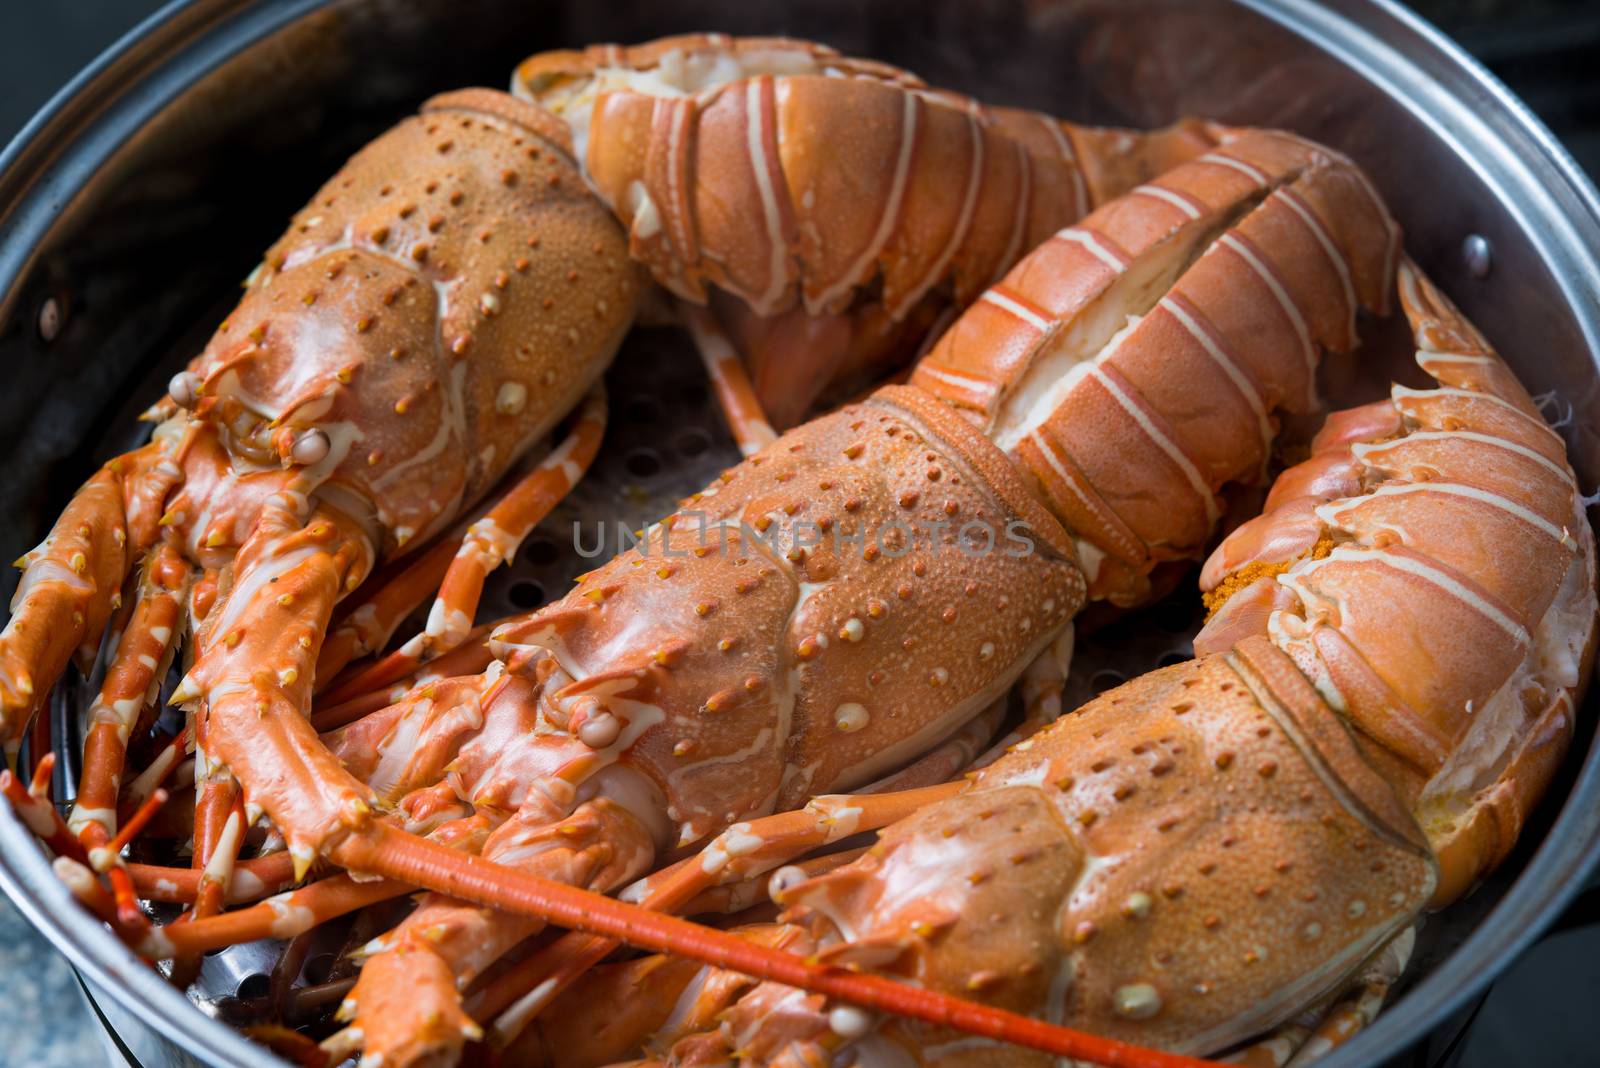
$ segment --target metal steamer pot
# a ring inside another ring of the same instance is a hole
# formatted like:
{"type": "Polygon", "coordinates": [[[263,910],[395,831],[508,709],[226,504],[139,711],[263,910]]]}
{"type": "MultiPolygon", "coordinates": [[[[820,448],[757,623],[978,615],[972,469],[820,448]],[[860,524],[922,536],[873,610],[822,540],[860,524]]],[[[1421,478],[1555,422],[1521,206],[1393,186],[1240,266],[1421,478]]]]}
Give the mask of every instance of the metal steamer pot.
{"type": "MultiPolygon", "coordinates": [[[[1387,0],[1017,0],[978,5],[965,0],[791,0],[757,5],[735,0],[493,2],[482,0],[203,0],[170,7],[135,30],[62,91],[0,157],[0,469],[0,553],[8,560],[33,545],[92,466],[138,440],[134,417],[230,307],[241,280],[290,214],[351,151],[439,89],[505,82],[516,60],[536,50],[702,29],[806,36],[914,69],[933,83],[1083,121],[1154,125],[1190,112],[1242,124],[1286,126],[1347,151],[1368,170],[1406,229],[1409,250],[1497,344],[1534,394],[1549,393],[1582,485],[1600,481],[1600,197],[1549,133],[1495,80],[1430,27],[1387,0]]],[[[1414,1046],[1463,1012],[1569,903],[1600,852],[1600,755],[1593,732],[1600,696],[1589,696],[1569,761],[1508,862],[1467,900],[1429,920],[1402,991],[1372,1027],[1322,1062],[1329,1068],[1376,1063],[1414,1046]]],[[[631,336],[612,375],[613,431],[591,477],[488,591],[484,613],[511,613],[558,593],[586,563],[572,550],[572,521],[654,517],[737,456],[710,407],[695,358],[675,333],[642,331],[631,336]]],[[[77,966],[114,1041],[138,1065],[261,1065],[274,1059],[223,1023],[277,956],[273,943],[257,943],[211,956],[187,999],[75,905],[22,825],[0,808],[0,883],[20,910],[77,966]]],[[[1186,652],[1196,610],[1192,594],[1082,642],[1070,700],[1186,652]]],[[[74,739],[88,683],[69,678],[55,696],[57,738],[74,739]]],[[[55,787],[62,799],[77,775],[67,759],[55,787]]]]}

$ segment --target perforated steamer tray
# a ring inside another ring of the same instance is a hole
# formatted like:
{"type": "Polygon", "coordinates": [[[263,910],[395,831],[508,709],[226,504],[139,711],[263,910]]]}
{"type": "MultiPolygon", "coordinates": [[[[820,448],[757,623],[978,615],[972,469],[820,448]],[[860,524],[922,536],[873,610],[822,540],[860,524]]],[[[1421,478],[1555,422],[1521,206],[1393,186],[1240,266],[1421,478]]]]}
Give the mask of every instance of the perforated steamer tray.
{"type": "MultiPolygon", "coordinates": [[[[1554,390],[1575,418],[1564,429],[1583,485],[1600,483],[1600,299],[1600,198],[1545,130],[1496,82],[1429,28],[1386,0],[880,0],[674,0],[546,0],[538,4],[470,0],[194,0],[143,25],[56,98],[0,159],[0,516],[0,555],[8,559],[32,545],[97,461],[128,445],[133,416],[234,300],[228,279],[242,277],[288,216],[348,154],[434,91],[493,80],[529,51],[695,30],[806,35],[917,70],[934,84],[1090,121],[1155,125],[1192,111],[1232,122],[1287,126],[1348,151],[1365,167],[1407,229],[1409,250],[1500,346],[1533,392],[1554,390]],[[1489,240],[1493,270],[1480,278],[1460,252],[1469,233],[1489,240]]],[[[1594,863],[1600,819],[1600,754],[1592,746],[1598,704],[1592,695],[1579,715],[1575,750],[1505,866],[1470,898],[1431,923],[1402,994],[1371,1028],[1325,1062],[1325,1068],[1373,1064],[1413,1045],[1465,1008],[1569,901],[1594,863]]],[[[21,911],[79,967],[116,1035],[145,1064],[264,1064],[264,1052],[190,1005],[74,904],[10,811],[0,809],[0,883],[21,911]]],[[[569,505],[583,515],[590,491],[605,518],[652,519],[736,457],[707,411],[695,359],[673,335],[634,337],[613,376],[613,434],[595,475],[569,505]],[[681,454],[678,435],[700,428],[710,444],[701,459],[681,454]],[[640,394],[658,410],[656,422],[628,408],[640,394]]],[[[1082,640],[1069,705],[1115,679],[1185,652],[1196,603],[1190,599],[1082,640]]],[[[485,615],[561,589],[585,563],[535,543],[492,585],[485,615]]],[[[227,997],[258,992],[273,947],[229,951],[208,961],[199,990],[215,1012],[227,997]]],[[[556,544],[568,543],[572,512],[564,509],[544,527],[556,544]]]]}

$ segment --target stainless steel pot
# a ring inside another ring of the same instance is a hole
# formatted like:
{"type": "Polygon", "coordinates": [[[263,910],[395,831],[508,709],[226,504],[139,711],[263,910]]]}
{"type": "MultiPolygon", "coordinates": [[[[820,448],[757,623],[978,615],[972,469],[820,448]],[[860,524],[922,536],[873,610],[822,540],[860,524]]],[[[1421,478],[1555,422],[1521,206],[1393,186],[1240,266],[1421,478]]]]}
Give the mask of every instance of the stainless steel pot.
{"type": "MultiPolygon", "coordinates": [[[[129,35],[60,93],[0,157],[0,347],[8,378],[0,396],[0,553],[12,557],[32,544],[94,462],[133,441],[132,415],[231,304],[233,288],[288,215],[354,147],[438,89],[503,82],[517,58],[539,49],[697,29],[796,34],[895,62],[991,101],[1034,106],[1080,120],[1149,124],[1196,112],[1234,122],[1287,126],[1346,150],[1367,168],[1406,227],[1409,249],[1495,340],[1534,392],[1550,391],[1583,484],[1600,483],[1600,197],[1554,139],[1500,84],[1427,25],[1386,0],[1025,0],[979,5],[960,0],[802,0],[756,5],[734,0],[509,3],[486,0],[205,0],[170,7],[129,35]]],[[[1468,1002],[1549,924],[1577,890],[1600,850],[1600,761],[1590,697],[1570,761],[1509,862],[1467,901],[1431,921],[1405,991],[1371,1028],[1324,1062],[1331,1068],[1373,1063],[1413,1043],[1468,1002]]],[[[74,905],[10,810],[0,809],[0,886],[81,972],[117,1041],[143,1065],[259,1065],[272,1059],[163,982],[74,905]]],[[[636,433],[609,442],[592,489],[571,507],[575,516],[630,478],[665,500],[726,454],[704,412],[704,392],[673,377],[687,355],[660,338],[630,343],[629,373],[665,376],[641,401],[665,429],[649,442],[636,433]]],[[[570,562],[547,553],[497,581],[489,608],[525,607],[571,574],[570,562]]],[[[1165,637],[1098,654],[1130,671],[1181,644],[1182,619],[1165,637]]],[[[252,966],[248,949],[207,967],[213,993],[252,966]]],[[[70,720],[70,692],[56,714],[70,720]]]]}

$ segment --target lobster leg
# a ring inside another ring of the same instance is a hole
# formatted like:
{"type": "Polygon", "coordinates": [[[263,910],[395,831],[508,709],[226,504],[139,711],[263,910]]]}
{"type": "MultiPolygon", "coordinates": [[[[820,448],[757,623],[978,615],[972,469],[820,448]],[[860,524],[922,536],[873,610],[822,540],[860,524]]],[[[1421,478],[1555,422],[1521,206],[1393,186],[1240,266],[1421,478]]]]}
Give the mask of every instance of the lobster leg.
{"type": "Polygon", "coordinates": [[[347,666],[358,658],[381,650],[404,619],[437,592],[462,545],[461,537],[443,537],[420,555],[397,568],[391,568],[392,574],[376,574],[372,581],[378,587],[357,604],[351,605],[328,635],[318,661],[316,673],[319,687],[329,688],[347,666]]]}
{"type": "MultiPolygon", "coordinates": [[[[922,806],[959,792],[960,784],[941,784],[918,789],[867,796],[839,795],[814,798],[805,808],[733,826],[699,853],[629,887],[622,896],[654,911],[675,912],[709,889],[761,874],[811,850],[852,834],[879,829],[907,816],[922,806]]],[[[497,1042],[506,1043],[554,997],[618,946],[617,941],[570,933],[500,976],[474,1000],[474,1013],[481,1016],[507,1014],[508,1021],[497,1026],[497,1042]]]]}
{"type": "Polygon", "coordinates": [[[776,434],[762,406],[738,353],[713,316],[703,307],[680,303],[683,320],[702,359],[728,426],[743,455],[750,456],[775,440],[776,434]]]}
{"type": "Polygon", "coordinates": [[[348,726],[365,717],[405,700],[407,694],[435,679],[481,674],[495,659],[488,645],[489,636],[496,624],[491,623],[475,628],[461,646],[429,662],[426,670],[411,674],[389,689],[377,689],[338,703],[325,704],[313,710],[312,723],[319,731],[331,731],[348,726]]]}
{"type": "MultiPolygon", "coordinates": [[[[287,853],[279,851],[259,858],[238,860],[233,866],[232,876],[227,883],[225,897],[227,905],[253,901],[282,891],[292,886],[294,879],[292,860],[287,853]]],[[[176,903],[192,904],[198,896],[204,872],[199,869],[170,868],[129,862],[126,866],[138,896],[148,900],[176,903]]]]}
{"type": "MultiPolygon", "coordinates": [[[[556,1003],[551,1010],[529,1021],[508,1013],[496,1022],[487,1039],[493,1045],[505,1045],[508,1064],[541,1064],[556,1068],[590,1068],[632,1061],[646,1051],[666,1051],[685,1038],[718,1029],[718,1015],[756,984],[750,977],[677,958],[655,955],[600,966],[583,975],[556,1003]]],[[[793,952],[808,952],[812,946],[803,929],[789,924],[743,925],[735,930],[745,939],[793,952]]],[[[663,1062],[647,1060],[635,1062],[639,1066],[663,1062]]]]}
{"type": "MultiPolygon", "coordinates": [[[[331,752],[382,801],[399,803],[401,809],[416,818],[425,793],[439,783],[466,740],[480,734],[485,723],[509,710],[515,716],[516,698],[494,700],[500,694],[488,692],[484,675],[464,675],[436,680],[416,688],[394,704],[323,736],[331,752]]],[[[449,798],[459,800],[451,790],[449,798]]]]}
{"type": "Polygon", "coordinates": [[[825,874],[860,858],[871,847],[863,846],[809,858],[784,866],[782,877],[772,877],[764,873],[750,876],[737,882],[719,884],[705,889],[675,912],[686,917],[712,914],[731,915],[764,903],[776,904],[771,895],[788,885],[825,874]]]}
{"type": "Polygon", "coordinates": [[[1020,685],[1024,706],[1023,719],[1017,726],[973,762],[975,768],[980,769],[989,765],[1012,747],[1028,739],[1057,719],[1062,714],[1062,697],[1074,647],[1074,631],[1070,624],[1055,641],[1035,658],[1025,670],[1020,685]]]}
{"type": "Polygon", "coordinates": [[[12,604],[12,615],[0,635],[0,737],[9,743],[19,735],[39,700],[47,693],[76,650],[92,651],[119,600],[132,555],[154,540],[154,519],[143,513],[158,507],[166,476],[158,460],[164,446],[156,443],[108,462],[75,494],[44,541],[16,563],[25,571],[12,604]]]}
{"type": "Polygon", "coordinates": [[[52,863],[53,870],[73,895],[82,905],[103,922],[120,931],[117,905],[113,898],[88,867],[68,857],[57,856],[52,863]]]}
{"type": "Polygon", "coordinates": [[[270,898],[254,906],[181,923],[172,923],[152,931],[140,947],[141,953],[152,960],[191,958],[207,951],[267,937],[288,938],[357,909],[411,892],[413,885],[386,879],[356,881],[348,875],[337,875],[270,898]]]}
{"type": "MultiPolygon", "coordinates": [[[[88,858],[80,842],[73,834],[43,791],[32,790],[24,785],[12,770],[0,770],[0,792],[12,806],[19,818],[56,854],[87,865],[88,858]]],[[[53,754],[45,754],[35,769],[35,780],[47,782],[54,767],[55,759],[53,754]]]]}
{"type": "Polygon", "coordinates": [[[906,767],[859,789],[857,794],[878,794],[902,791],[947,782],[958,776],[969,767],[992,739],[1007,710],[1008,698],[1000,698],[936,748],[906,767]]]}
{"type": "Polygon", "coordinates": [[[105,844],[117,830],[117,801],[128,739],[142,713],[156,696],[180,634],[183,606],[191,573],[174,546],[163,541],[144,564],[143,575],[131,619],[122,634],[99,695],[89,710],[90,728],[84,745],[83,764],[76,801],[67,824],[90,851],[105,844]]]}
{"type": "MultiPolygon", "coordinates": [[[[265,937],[288,938],[359,909],[412,892],[417,887],[412,883],[388,879],[353,878],[350,874],[339,874],[291,891],[281,893],[249,907],[183,923],[172,923],[149,933],[139,951],[151,959],[166,959],[201,953],[265,937]]],[[[441,825],[429,837],[443,848],[478,852],[496,820],[480,812],[441,825]]],[[[253,862],[261,878],[283,875],[274,859],[253,862]]]]}
{"type": "Polygon", "coordinates": [[[309,867],[325,838],[339,832],[327,819],[361,822],[370,812],[366,792],[325,748],[301,710],[309,706],[314,658],[334,602],[343,588],[357,586],[371,558],[365,536],[338,512],[319,507],[303,525],[296,515],[297,495],[287,490],[270,498],[250,539],[239,551],[235,582],[224,605],[207,616],[207,636],[199,657],[172,700],[191,705],[203,699],[208,758],[235,773],[252,793],[251,801],[271,813],[297,862],[297,877],[309,867]],[[249,775],[252,764],[274,750],[293,755],[293,762],[269,779],[249,775]]]}
{"type": "MultiPolygon", "coordinates": [[[[341,1008],[341,1018],[353,1018],[364,1039],[366,1055],[394,1066],[453,1060],[464,1039],[481,1037],[477,1025],[461,1010],[459,990],[498,957],[544,927],[542,918],[499,915],[442,895],[431,895],[394,931],[373,943],[382,948],[364,964],[359,980],[341,1008]]],[[[483,855],[490,860],[572,885],[609,891],[639,873],[653,859],[656,847],[649,832],[626,808],[604,797],[585,802],[565,819],[550,821],[549,803],[542,798],[503,824],[484,846],[483,855]]]]}
{"type": "MultiPolygon", "coordinates": [[[[212,769],[197,785],[192,866],[198,875],[195,899],[187,915],[190,921],[217,915],[225,905],[245,830],[245,817],[238,783],[226,769],[212,769]]],[[[186,988],[197,976],[200,963],[198,954],[181,955],[174,960],[172,974],[175,985],[186,988]]]]}
{"type": "Polygon", "coordinates": [[[1383,947],[1353,980],[1349,991],[1333,999],[1320,1010],[1308,1014],[1310,1018],[1297,1020],[1282,1026],[1270,1035],[1223,1059],[1223,1063],[1255,1068],[1304,1068],[1341,1045],[1371,1023],[1382,1006],[1390,989],[1404,971],[1415,942],[1416,927],[1409,927],[1383,947]]]}
{"type": "Polygon", "coordinates": [[[515,485],[484,517],[471,525],[448,569],[423,631],[396,651],[337,686],[326,697],[334,704],[394,683],[433,658],[458,648],[469,636],[487,574],[511,558],[520,544],[540,521],[572,490],[594,459],[605,431],[607,409],[603,385],[597,383],[587,396],[571,431],[532,471],[515,485]]]}
{"type": "Polygon", "coordinates": [[[177,766],[183,762],[190,732],[186,726],[165,745],[147,767],[138,773],[128,785],[123,803],[118,809],[131,811],[139,806],[161,786],[177,766]]]}
{"type": "Polygon", "coordinates": [[[1374,1020],[1392,987],[1404,971],[1414,947],[1416,928],[1412,926],[1388,944],[1358,977],[1351,992],[1334,1004],[1290,1062],[1288,1068],[1304,1068],[1341,1045],[1374,1020]]]}

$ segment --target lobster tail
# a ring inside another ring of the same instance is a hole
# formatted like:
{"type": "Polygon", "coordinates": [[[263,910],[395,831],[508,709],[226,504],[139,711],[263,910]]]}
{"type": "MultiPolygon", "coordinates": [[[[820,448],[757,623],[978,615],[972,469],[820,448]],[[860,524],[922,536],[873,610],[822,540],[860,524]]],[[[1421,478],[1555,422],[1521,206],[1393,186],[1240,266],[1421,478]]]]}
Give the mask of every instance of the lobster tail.
{"type": "Polygon", "coordinates": [[[747,358],[762,404],[780,428],[798,420],[825,386],[878,373],[916,346],[945,308],[961,308],[1046,236],[1107,200],[1213,145],[1213,128],[1191,120],[1154,133],[1081,127],[1034,112],[987,108],[959,94],[929,89],[904,70],[836,55],[831,49],[798,40],[693,37],[669,39],[636,48],[548,54],[527,60],[512,82],[515,91],[567,118],[589,182],[629,229],[630,251],[674,295],[711,307],[747,358]],[[788,340],[797,330],[808,334],[812,344],[801,348],[788,340]]]}
{"type": "Polygon", "coordinates": [[[1157,561],[1197,555],[1222,511],[1217,491],[1226,481],[1258,479],[1269,455],[1277,411],[1307,412],[1316,406],[1315,371],[1321,351],[1353,348],[1357,311],[1385,309],[1399,232],[1353,164],[1317,146],[1277,132],[1246,131],[1060,231],[976,302],[919,364],[911,382],[970,412],[1021,467],[1052,510],[1074,533],[1090,567],[1091,593],[1126,605],[1147,595],[1147,574],[1157,561]]]}
{"type": "Polygon", "coordinates": [[[1595,605],[1593,540],[1563,447],[1504,363],[1453,306],[1408,262],[1400,271],[1401,302],[1417,336],[1417,363],[1440,384],[1430,391],[1395,386],[1390,400],[1347,415],[1318,438],[1304,471],[1286,471],[1264,515],[1244,525],[1219,547],[1204,577],[1214,616],[1196,642],[1197,650],[1224,648],[1248,633],[1266,634],[1313,679],[1324,698],[1356,727],[1372,760],[1398,784],[1442,862],[1438,902],[1450,901],[1504,856],[1566,749],[1576,696],[1592,659],[1595,605]]]}

